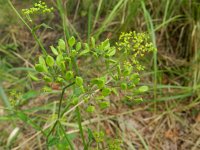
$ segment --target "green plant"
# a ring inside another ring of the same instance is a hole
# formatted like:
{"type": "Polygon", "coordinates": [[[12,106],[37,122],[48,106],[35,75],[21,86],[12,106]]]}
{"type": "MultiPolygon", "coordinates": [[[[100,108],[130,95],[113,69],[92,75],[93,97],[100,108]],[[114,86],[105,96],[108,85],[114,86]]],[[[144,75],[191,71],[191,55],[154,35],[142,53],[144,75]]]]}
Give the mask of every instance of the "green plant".
{"type": "MultiPolygon", "coordinates": [[[[64,40],[60,39],[57,46],[51,46],[51,48],[53,55],[48,54],[46,55],[41,55],[38,62],[35,66],[36,71],[38,71],[43,80],[47,83],[48,88],[50,88],[48,85],[55,83],[62,89],[58,111],[58,116],[53,128],[47,137],[49,136],[58,123],[59,124],[63,114],[67,111],[66,109],[62,113],[63,97],[66,90],[72,90],[71,96],[71,100],[67,102],[73,107],[76,113],[78,124],[82,139],[85,148],[87,147],[83,132],[83,129],[81,123],[82,118],[81,117],[79,107],[83,104],[88,107],[86,109],[89,113],[95,112],[97,105],[101,110],[109,107],[111,102],[108,99],[111,94],[117,94],[122,91],[126,97],[131,100],[134,96],[147,91],[149,87],[145,86],[136,87],[140,79],[138,71],[144,68],[139,62],[137,58],[143,56],[145,52],[154,50],[152,44],[147,42],[147,34],[131,32],[129,33],[122,33],[119,41],[116,46],[111,46],[109,40],[107,39],[99,44],[96,44],[95,39],[91,37],[91,44],[76,42],[74,37],[69,38],[66,44],[64,40]],[[98,74],[94,76],[87,74],[87,71],[81,71],[77,61],[83,66],[87,66],[96,72],[98,74]],[[92,62],[97,62],[102,65],[100,70],[95,69],[92,62]],[[121,52],[120,56],[117,56],[116,50],[122,51],[121,52]],[[68,43],[69,49],[65,48],[68,43]]],[[[34,80],[40,81],[40,79],[35,76],[31,75],[34,80]]]]}
{"type": "MultiPolygon", "coordinates": [[[[16,10],[9,0],[10,5],[32,33],[42,50],[42,54],[39,56],[38,61],[35,65],[35,70],[37,71],[37,75],[30,73],[29,75],[34,81],[41,82],[45,82],[44,91],[48,92],[52,91],[51,85],[56,84],[61,91],[57,112],[57,116],[54,121],[51,130],[45,130],[43,132],[47,140],[47,147],[53,145],[53,144],[63,140],[67,142],[70,149],[74,149],[73,143],[65,131],[65,129],[62,124],[62,119],[70,113],[74,112],[77,122],[84,149],[89,149],[89,140],[85,139],[84,129],[82,125],[82,121],[83,119],[81,115],[82,108],[85,108],[86,112],[90,113],[94,113],[96,109],[102,110],[108,108],[112,103],[109,96],[114,95],[119,96],[120,93],[129,100],[142,100],[139,94],[148,91],[148,86],[138,86],[140,79],[139,71],[143,70],[144,66],[140,63],[139,59],[144,56],[145,52],[156,51],[149,39],[147,34],[143,33],[130,32],[121,34],[117,43],[113,45],[110,43],[109,38],[99,43],[92,36],[88,42],[89,43],[82,43],[76,40],[76,38],[72,36],[66,40],[60,39],[58,40],[58,44],[50,47],[51,52],[46,50],[36,35],[35,30],[39,28],[42,25],[34,25],[32,29],[16,10]],[[52,136],[55,130],[55,133],[60,132],[59,137],[52,136]],[[91,75],[91,71],[87,70],[91,70],[96,73],[91,75]],[[66,100],[65,96],[66,92],[68,99],[66,100]]],[[[32,23],[33,21],[29,15],[41,12],[51,12],[51,7],[50,9],[42,2],[38,3],[32,8],[22,10],[26,18],[32,23]]]]}

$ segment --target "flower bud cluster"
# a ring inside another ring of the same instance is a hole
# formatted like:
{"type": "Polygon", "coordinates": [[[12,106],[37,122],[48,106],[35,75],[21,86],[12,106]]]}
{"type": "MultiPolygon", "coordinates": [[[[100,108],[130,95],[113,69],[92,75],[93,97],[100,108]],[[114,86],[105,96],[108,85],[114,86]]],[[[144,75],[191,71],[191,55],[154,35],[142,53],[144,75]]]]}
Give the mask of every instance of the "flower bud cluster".
{"type": "Polygon", "coordinates": [[[122,32],[119,38],[119,40],[116,44],[118,49],[119,50],[123,52],[129,56],[133,64],[136,65],[136,69],[139,70],[143,70],[144,68],[145,67],[141,65],[138,59],[139,58],[143,57],[146,52],[154,51],[155,49],[152,42],[149,42],[149,38],[147,34],[145,33],[137,33],[134,31],[132,32],[130,32],[126,33],[122,32]]]}
{"type": "Polygon", "coordinates": [[[28,9],[22,9],[22,13],[25,15],[31,15],[39,13],[49,13],[53,11],[53,7],[49,8],[46,4],[45,2],[39,1],[39,2],[34,4],[34,6],[28,9]]]}

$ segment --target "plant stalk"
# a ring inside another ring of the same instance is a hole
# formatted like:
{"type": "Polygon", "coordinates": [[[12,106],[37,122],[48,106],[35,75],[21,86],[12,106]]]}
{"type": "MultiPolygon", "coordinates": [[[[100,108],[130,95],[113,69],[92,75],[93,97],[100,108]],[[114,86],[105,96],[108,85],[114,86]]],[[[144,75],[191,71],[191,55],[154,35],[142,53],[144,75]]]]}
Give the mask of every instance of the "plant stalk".
{"type": "MultiPolygon", "coordinates": [[[[53,126],[51,130],[50,131],[47,136],[47,141],[49,137],[59,122],[60,127],[61,126],[62,126],[60,123],[59,118],[60,120],[61,114],[61,108],[64,95],[66,89],[73,85],[74,84],[76,83],[74,82],[71,83],[63,88],[62,91],[59,103],[58,114],[56,121],[53,126]]],[[[69,146],[71,144],[69,141],[69,146]]]]}
{"type": "Polygon", "coordinates": [[[83,131],[81,119],[81,116],[80,111],[78,106],[76,109],[76,114],[79,128],[82,140],[84,146],[84,150],[86,150],[87,146],[87,144],[86,144],[83,131]]]}
{"type": "Polygon", "coordinates": [[[74,148],[70,140],[65,133],[65,131],[61,123],[60,122],[59,120],[58,122],[61,129],[64,134],[64,136],[67,141],[69,145],[71,150],[74,150],[74,148]]]}
{"type": "Polygon", "coordinates": [[[46,57],[47,53],[44,47],[41,42],[37,36],[35,32],[28,24],[19,13],[15,8],[10,0],[8,0],[8,2],[9,4],[16,14],[24,24],[29,30],[33,36],[35,40],[41,48],[42,50],[42,52],[46,57]]]}
{"type": "MultiPolygon", "coordinates": [[[[88,149],[87,148],[87,144],[86,144],[83,131],[81,119],[82,118],[80,112],[79,107],[77,107],[76,110],[76,114],[79,128],[82,140],[84,146],[84,150],[88,149]]],[[[78,67],[77,62],[75,57],[74,56],[72,62],[75,69],[76,74],[79,76],[80,74],[78,67]]]]}
{"type": "Polygon", "coordinates": [[[58,115],[58,119],[60,119],[61,115],[61,107],[64,95],[66,89],[75,84],[75,82],[73,82],[63,88],[62,91],[59,103],[58,115]]]}

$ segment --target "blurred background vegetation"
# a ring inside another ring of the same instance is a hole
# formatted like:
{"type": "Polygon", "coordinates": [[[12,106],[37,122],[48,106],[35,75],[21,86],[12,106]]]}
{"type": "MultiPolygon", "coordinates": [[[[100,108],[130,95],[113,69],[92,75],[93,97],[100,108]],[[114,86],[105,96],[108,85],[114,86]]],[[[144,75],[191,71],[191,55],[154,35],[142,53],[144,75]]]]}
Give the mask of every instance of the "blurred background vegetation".
{"type": "MultiPolygon", "coordinates": [[[[182,150],[190,149],[195,150],[200,149],[200,102],[199,98],[200,78],[200,0],[91,0],[47,0],[48,5],[54,7],[54,14],[33,18],[38,24],[43,22],[53,29],[40,28],[37,33],[47,49],[58,41],[59,38],[68,38],[71,34],[81,41],[88,41],[92,35],[98,40],[109,38],[114,44],[121,32],[135,31],[140,32],[148,32],[152,41],[157,49],[157,51],[141,60],[147,68],[142,74],[142,83],[149,85],[150,89],[149,93],[144,96],[144,101],[139,104],[128,101],[122,101],[117,105],[102,113],[97,114],[101,119],[102,125],[107,126],[106,135],[115,136],[117,132],[123,141],[123,149],[160,149],[167,150],[184,149],[182,150]]],[[[52,112],[55,111],[55,105],[51,99],[51,95],[42,95],[37,92],[41,85],[32,82],[27,76],[28,71],[33,71],[33,65],[41,51],[28,30],[23,24],[10,7],[6,0],[0,0],[0,105],[0,149],[4,149],[6,145],[15,149],[43,149],[43,144],[44,140],[40,134],[33,127],[35,123],[41,125],[50,120],[49,115],[42,112],[48,111],[52,112]],[[17,107],[25,112],[28,116],[34,118],[30,121],[21,119],[19,115],[14,116],[6,114],[6,108],[9,108],[13,101],[18,104],[17,107]],[[11,133],[19,128],[16,138],[8,139],[11,133]]],[[[22,8],[28,8],[32,6],[36,0],[12,0],[15,7],[20,13],[22,8]]],[[[95,127],[95,115],[92,123],[95,127]]],[[[85,113],[87,120],[89,116],[85,113]]]]}

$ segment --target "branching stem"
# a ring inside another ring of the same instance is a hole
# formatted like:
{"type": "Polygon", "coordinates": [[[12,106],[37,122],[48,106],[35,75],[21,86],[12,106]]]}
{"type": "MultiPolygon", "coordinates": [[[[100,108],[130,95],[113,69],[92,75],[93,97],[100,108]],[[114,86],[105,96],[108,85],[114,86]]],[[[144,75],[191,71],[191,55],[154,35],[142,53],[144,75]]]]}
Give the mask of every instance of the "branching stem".
{"type": "Polygon", "coordinates": [[[38,44],[42,50],[42,52],[46,57],[47,53],[39,38],[37,36],[35,32],[28,24],[19,13],[15,8],[10,0],[8,0],[8,2],[9,4],[16,14],[24,24],[29,30],[33,36],[35,40],[38,44]]]}

